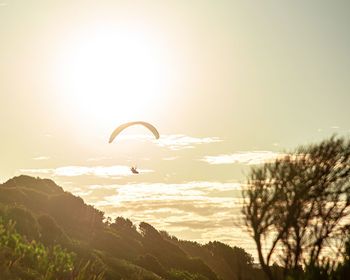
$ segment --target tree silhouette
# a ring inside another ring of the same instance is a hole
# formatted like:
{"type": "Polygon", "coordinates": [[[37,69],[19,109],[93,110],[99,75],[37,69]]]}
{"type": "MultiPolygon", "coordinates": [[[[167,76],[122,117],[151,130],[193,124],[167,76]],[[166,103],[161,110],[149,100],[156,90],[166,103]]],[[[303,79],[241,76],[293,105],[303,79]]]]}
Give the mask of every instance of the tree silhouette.
{"type": "Polygon", "coordinates": [[[341,222],[349,215],[350,205],[350,141],[340,138],[332,137],[320,143],[312,145],[299,147],[295,152],[277,160],[273,163],[269,163],[253,168],[248,176],[248,187],[243,193],[244,197],[243,216],[256,244],[260,265],[270,280],[277,278],[270,266],[272,262],[279,261],[284,268],[284,277],[291,274],[296,279],[300,278],[302,274],[301,266],[308,263],[318,264],[322,259],[331,257],[323,255],[325,248],[333,248],[341,230],[341,222]]]}

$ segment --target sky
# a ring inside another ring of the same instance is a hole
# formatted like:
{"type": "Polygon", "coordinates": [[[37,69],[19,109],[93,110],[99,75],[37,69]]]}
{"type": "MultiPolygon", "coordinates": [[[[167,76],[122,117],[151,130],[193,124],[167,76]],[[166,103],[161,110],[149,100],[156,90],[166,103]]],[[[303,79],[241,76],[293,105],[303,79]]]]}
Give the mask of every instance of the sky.
{"type": "Polygon", "coordinates": [[[53,0],[0,0],[0,138],[0,183],[22,174],[52,179],[66,190],[74,193],[112,217],[124,216],[136,223],[145,221],[180,238],[201,242],[217,240],[242,247],[254,255],[254,244],[240,223],[241,195],[250,168],[274,159],[302,145],[319,141],[335,134],[348,137],[350,133],[350,79],[350,32],[350,1],[233,1],[193,0],[189,1],[53,0]],[[125,122],[142,120],[152,123],[160,133],[158,141],[143,127],[130,127],[108,145],[109,136],[117,126],[125,122]],[[129,168],[136,165],[140,175],[133,175],[129,168]]]}

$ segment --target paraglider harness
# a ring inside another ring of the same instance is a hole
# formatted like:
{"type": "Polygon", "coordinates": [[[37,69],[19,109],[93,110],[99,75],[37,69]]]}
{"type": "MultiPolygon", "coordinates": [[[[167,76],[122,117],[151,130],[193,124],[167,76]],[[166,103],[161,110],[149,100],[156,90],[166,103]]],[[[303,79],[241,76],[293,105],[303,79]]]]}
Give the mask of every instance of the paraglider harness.
{"type": "Polygon", "coordinates": [[[133,174],[139,174],[139,173],[136,169],[136,167],[131,167],[130,170],[131,170],[133,174]]]}

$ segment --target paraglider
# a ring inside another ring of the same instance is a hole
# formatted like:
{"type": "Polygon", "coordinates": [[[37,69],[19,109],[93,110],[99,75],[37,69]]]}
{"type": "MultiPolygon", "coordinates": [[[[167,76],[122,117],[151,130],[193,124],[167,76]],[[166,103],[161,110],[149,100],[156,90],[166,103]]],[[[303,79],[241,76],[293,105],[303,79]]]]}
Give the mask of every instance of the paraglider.
{"type": "Polygon", "coordinates": [[[141,121],[134,121],[136,122],[131,122],[125,123],[119,126],[114,130],[109,139],[109,143],[111,143],[116,137],[119,134],[126,128],[133,125],[142,125],[149,129],[152,132],[156,139],[159,139],[159,133],[155,127],[149,123],[141,121]]]}
{"type": "Polygon", "coordinates": [[[130,170],[131,170],[133,174],[139,174],[139,171],[137,171],[136,167],[131,167],[130,170]]]}
{"type": "MultiPolygon", "coordinates": [[[[138,121],[134,121],[136,122],[131,122],[125,123],[119,126],[114,130],[110,136],[109,141],[110,144],[124,129],[125,129],[130,126],[135,125],[140,125],[144,126],[150,130],[152,132],[156,139],[159,139],[159,133],[155,127],[149,123],[148,122],[138,121]]],[[[133,174],[139,174],[139,172],[136,168],[136,167],[132,166],[130,169],[133,174]]]]}

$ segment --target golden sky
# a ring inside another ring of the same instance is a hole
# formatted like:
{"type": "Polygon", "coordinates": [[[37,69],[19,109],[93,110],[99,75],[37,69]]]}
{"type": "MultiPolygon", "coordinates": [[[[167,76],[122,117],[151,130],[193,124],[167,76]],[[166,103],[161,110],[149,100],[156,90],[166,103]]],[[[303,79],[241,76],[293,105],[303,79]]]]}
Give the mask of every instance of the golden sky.
{"type": "Polygon", "coordinates": [[[349,83],[350,47],[349,19],[350,5],[348,1],[204,1],[194,1],[49,0],[0,0],[0,92],[1,96],[0,125],[0,182],[20,174],[52,178],[65,189],[79,195],[111,216],[124,215],[136,222],[144,220],[179,237],[198,241],[219,240],[252,249],[250,242],[241,240],[241,229],[234,229],[233,220],[238,216],[240,204],[240,190],[249,167],[275,158],[298,145],[320,140],[333,134],[349,135],[350,104],[349,83]],[[150,122],[159,130],[161,137],[156,141],[143,127],[130,127],[111,144],[107,144],[109,136],[120,123],[139,120],[150,122]],[[142,173],[136,176],[129,172],[130,165],[136,165],[142,173]]]}

